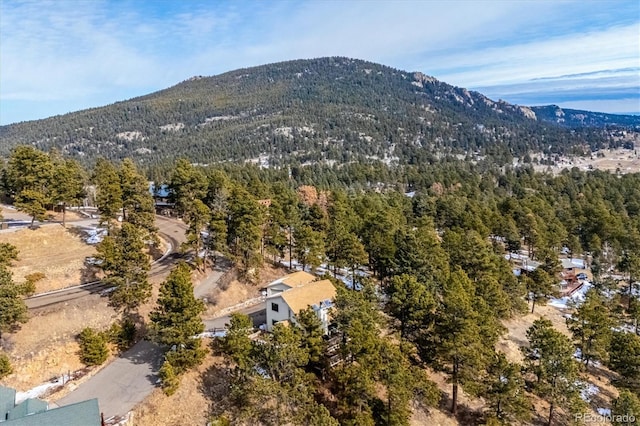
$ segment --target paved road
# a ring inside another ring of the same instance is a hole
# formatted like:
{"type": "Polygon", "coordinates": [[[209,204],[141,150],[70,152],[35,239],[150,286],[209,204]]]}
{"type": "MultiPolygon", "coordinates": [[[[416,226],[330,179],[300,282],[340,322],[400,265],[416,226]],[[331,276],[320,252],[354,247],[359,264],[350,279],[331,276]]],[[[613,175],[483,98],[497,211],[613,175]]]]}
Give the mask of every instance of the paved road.
{"type": "Polygon", "coordinates": [[[113,416],[124,415],[145,399],[154,389],[158,380],[157,373],[163,360],[161,348],[155,344],[148,341],[141,341],[104,368],[91,378],[66,396],[56,401],[56,405],[61,406],[67,405],[93,398],[98,398],[100,409],[106,419],[113,416]]]}
{"type": "MultiPolygon", "coordinates": [[[[161,280],[167,277],[173,265],[182,257],[178,252],[180,244],[185,241],[185,235],[186,225],[181,221],[160,216],[156,216],[156,225],[158,226],[160,236],[171,245],[169,249],[169,253],[158,261],[153,263],[148,277],[161,280]]],[[[48,307],[59,304],[71,301],[93,294],[101,292],[107,287],[103,283],[98,282],[88,283],[83,285],[70,287],[56,291],[30,297],[25,300],[28,308],[33,309],[48,307]]],[[[74,223],[74,227],[79,224],[86,226],[86,220],[78,223],[74,223]]]]}
{"type": "MultiPolygon", "coordinates": [[[[124,415],[145,399],[157,385],[158,379],[158,371],[163,360],[163,351],[159,346],[148,341],[140,341],[117,359],[105,367],[98,373],[66,396],[56,401],[56,405],[62,406],[93,398],[98,398],[100,409],[106,420],[111,417],[124,415]]],[[[228,269],[230,265],[228,261],[220,261],[216,269],[194,289],[194,294],[198,297],[205,297],[212,292],[219,280],[228,269]]],[[[165,236],[172,236],[171,240],[172,244],[177,244],[184,235],[184,223],[164,218],[158,218],[158,224],[165,236]]],[[[169,256],[159,264],[171,265],[176,261],[169,256]]],[[[164,269],[162,273],[169,274],[164,269]]]]}

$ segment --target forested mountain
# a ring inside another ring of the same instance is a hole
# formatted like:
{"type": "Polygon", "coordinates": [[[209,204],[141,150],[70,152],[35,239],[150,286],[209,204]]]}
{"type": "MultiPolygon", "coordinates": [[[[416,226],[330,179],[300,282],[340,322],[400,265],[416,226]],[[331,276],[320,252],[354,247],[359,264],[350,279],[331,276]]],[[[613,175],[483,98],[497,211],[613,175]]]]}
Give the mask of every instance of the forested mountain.
{"type": "Polygon", "coordinates": [[[378,64],[345,58],[332,57],[279,63],[238,70],[212,77],[194,77],[175,86],[149,95],[106,106],[39,120],[0,127],[0,155],[8,155],[11,148],[19,144],[29,144],[46,151],[54,147],[64,153],[91,165],[99,155],[115,160],[130,157],[143,164],[152,166],[183,156],[200,163],[252,160],[273,166],[319,162],[329,164],[380,160],[386,163],[414,164],[432,160],[444,153],[474,153],[491,156],[504,163],[531,150],[566,153],[588,144],[595,148],[608,144],[606,135],[602,130],[588,128],[570,131],[558,125],[539,121],[532,109],[490,100],[479,93],[452,86],[422,74],[402,71],[378,64]]]}
{"type": "Polygon", "coordinates": [[[535,113],[538,120],[554,123],[571,128],[590,127],[619,127],[633,129],[640,129],[640,116],[630,115],[609,114],[603,113],[561,108],[555,105],[549,105],[547,106],[538,106],[529,108],[535,113]]]}

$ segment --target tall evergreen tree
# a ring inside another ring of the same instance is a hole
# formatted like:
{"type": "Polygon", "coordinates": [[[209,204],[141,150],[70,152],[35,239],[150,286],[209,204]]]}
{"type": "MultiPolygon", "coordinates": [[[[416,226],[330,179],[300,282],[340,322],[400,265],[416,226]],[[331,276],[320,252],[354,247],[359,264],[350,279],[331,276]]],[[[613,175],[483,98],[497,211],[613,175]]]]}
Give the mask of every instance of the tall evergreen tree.
{"type": "Polygon", "coordinates": [[[612,336],[609,352],[609,364],[610,368],[619,374],[619,386],[630,389],[636,392],[640,392],[640,336],[622,331],[623,332],[614,332],[612,336]]]}
{"type": "Polygon", "coordinates": [[[122,309],[126,317],[135,311],[142,304],[147,301],[151,294],[151,286],[148,280],[148,272],[150,268],[150,258],[144,251],[145,245],[142,234],[137,227],[129,223],[123,223],[121,228],[111,235],[107,236],[97,246],[97,258],[103,262],[99,264],[105,275],[104,281],[114,286],[114,290],[109,293],[110,305],[117,309],[122,309]]]}
{"type": "Polygon", "coordinates": [[[204,303],[194,297],[190,268],[186,263],[180,262],[171,272],[168,277],[161,285],[156,308],[151,312],[150,318],[156,339],[162,345],[183,347],[190,346],[194,340],[194,336],[204,331],[204,325],[200,316],[204,311],[204,303]]]}
{"type": "Polygon", "coordinates": [[[77,160],[69,159],[64,159],[53,156],[52,201],[61,205],[63,214],[62,221],[63,228],[66,225],[66,214],[67,206],[80,203],[85,196],[86,172],[77,160]]]}
{"type": "Polygon", "coordinates": [[[567,320],[567,325],[572,334],[577,347],[581,353],[581,358],[587,368],[590,361],[595,360],[605,361],[607,357],[611,336],[611,329],[615,325],[610,311],[604,297],[596,291],[592,289],[587,292],[584,301],[567,320]]]}
{"type": "Polygon", "coordinates": [[[308,264],[312,270],[321,265],[324,258],[324,242],[321,233],[313,230],[309,225],[300,225],[294,231],[294,237],[295,243],[294,254],[299,263],[301,264],[304,270],[308,264]]]}
{"type": "Polygon", "coordinates": [[[611,412],[612,424],[618,426],[628,426],[637,425],[638,420],[640,420],[640,398],[638,395],[631,392],[629,390],[623,389],[620,393],[619,397],[615,399],[611,412]]]}
{"type": "Polygon", "coordinates": [[[483,395],[487,402],[489,414],[489,418],[494,418],[503,424],[513,424],[517,422],[526,421],[531,417],[530,402],[525,393],[525,383],[520,371],[521,369],[520,365],[508,362],[504,354],[500,353],[494,355],[491,363],[488,367],[484,385],[483,395]]]}
{"type": "Polygon", "coordinates": [[[136,226],[142,234],[143,240],[157,242],[157,229],[155,225],[155,210],[153,197],[150,191],[149,181],[139,172],[136,166],[131,159],[127,158],[122,161],[119,172],[120,182],[122,193],[122,204],[123,220],[136,226]]]}
{"type": "Polygon", "coordinates": [[[400,333],[401,339],[407,339],[414,342],[423,334],[428,332],[434,316],[433,314],[436,306],[436,302],[432,294],[424,284],[418,282],[414,276],[404,274],[392,278],[386,290],[388,296],[387,309],[390,315],[398,321],[395,327],[400,333]]]}
{"type": "Polygon", "coordinates": [[[18,256],[18,252],[15,246],[5,243],[0,243],[0,346],[3,332],[11,332],[18,328],[20,324],[26,323],[28,319],[28,314],[26,305],[23,299],[24,291],[24,287],[19,285],[13,281],[13,275],[9,268],[12,261],[17,260],[18,256]]]}
{"type": "Polygon", "coordinates": [[[458,269],[452,273],[444,289],[441,305],[436,312],[436,318],[432,341],[433,348],[421,348],[428,351],[435,350],[435,358],[439,367],[449,374],[449,380],[452,385],[452,400],[451,413],[457,413],[458,394],[459,386],[463,386],[472,393],[477,391],[474,387],[477,377],[477,372],[483,369],[489,361],[489,355],[493,353],[493,342],[483,339],[482,332],[479,322],[483,320],[473,308],[474,296],[474,287],[472,282],[462,270],[458,269]]]}
{"type": "Polygon", "coordinates": [[[111,233],[123,207],[123,193],[117,168],[109,161],[99,157],[94,168],[93,181],[96,186],[96,205],[100,212],[100,225],[106,227],[107,231],[111,233]]]}
{"type": "Polygon", "coordinates": [[[575,349],[570,340],[560,332],[554,329],[552,323],[548,320],[543,318],[535,321],[527,331],[529,346],[522,348],[525,359],[527,371],[533,373],[536,377],[535,389],[539,395],[549,402],[548,426],[552,424],[556,410],[559,407],[575,412],[584,404],[580,396],[580,385],[578,381],[578,366],[573,357],[575,349]]]}
{"type": "Polygon", "coordinates": [[[197,200],[204,200],[207,194],[208,184],[206,177],[202,171],[193,167],[188,160],[182,158],[177,160],[169,184],[170,196],[171,200],[175,203],[176,209],[180,215],[184,215],[190,209],[190,205],[197,200]]]}
{"type": "Polygon", "coordinates": [[[18,146],[13,150],[9,159],[6,176],[6,181],[10,194],[14,196],[16,208],[32,216],[31,227],[35,220],[44,220],[46,212],[46,207],[51,201],[52,172],[53,168],[49,156],[35,148],[28,146],[18,146]]]}

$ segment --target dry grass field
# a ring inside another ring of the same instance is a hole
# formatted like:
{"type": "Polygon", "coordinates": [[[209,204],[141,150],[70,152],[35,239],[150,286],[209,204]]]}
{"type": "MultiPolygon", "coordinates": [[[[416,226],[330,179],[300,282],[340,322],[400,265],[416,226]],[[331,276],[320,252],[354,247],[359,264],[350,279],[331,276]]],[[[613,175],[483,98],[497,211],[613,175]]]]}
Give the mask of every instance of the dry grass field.
{"type": "MultiPolygon", "coordinates": [[[[52,224],[33,229],[20,229],[0,232],[0,242],[13,244],[19,250],[19,259],[11,269],[17,282],[23,282],[26,275],[39,272],[44,274],[44,278],[36,283],[36,293],[60,289],[90,281],[94,279],[93,271],[87,268],[84,261],[86,257],[95,255],[95,247],[86,243],[83,239],[81,231],[68,224],[66,229],[56,224],[52,224]]],[[[12,213],[5,210],[1,213],[6,217],[12,213]]]]}

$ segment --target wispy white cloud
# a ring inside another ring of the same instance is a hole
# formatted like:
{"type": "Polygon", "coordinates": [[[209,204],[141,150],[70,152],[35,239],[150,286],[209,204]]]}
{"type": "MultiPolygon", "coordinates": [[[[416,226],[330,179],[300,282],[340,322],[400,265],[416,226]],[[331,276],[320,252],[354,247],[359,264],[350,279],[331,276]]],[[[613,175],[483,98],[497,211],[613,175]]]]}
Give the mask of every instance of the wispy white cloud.
{"type": "Polygon", "coordinates": [[[603,89],[615,89],[615,85],[639,88],[640,83],[632,77],[639,65],[640,6],[634,1],[606,2],[552,1],[467,1],[445,2],[436,1],[260,2],[115,2],[97,1],[65,1],[3,2],[0,14],[0,123],[40,117],[46,103],[52,106],[49,114],[67,112],[59,108],[82,108],[111,102],[161,89],[193,75],[211,75],[238,68],[291,59],[339,55],[371,60],[411,71],[422,71],[455,85],[484,89],[506,95],[526,92],[531,96],[547,87],[576,90],[582,85],[603,89]],[[569,75],[591,73],[590,77],[569,75]],[[39,108],[27,108],[30,102],[39,108]],[[625,74],[621,69],[635,70],[625,74]]]}

